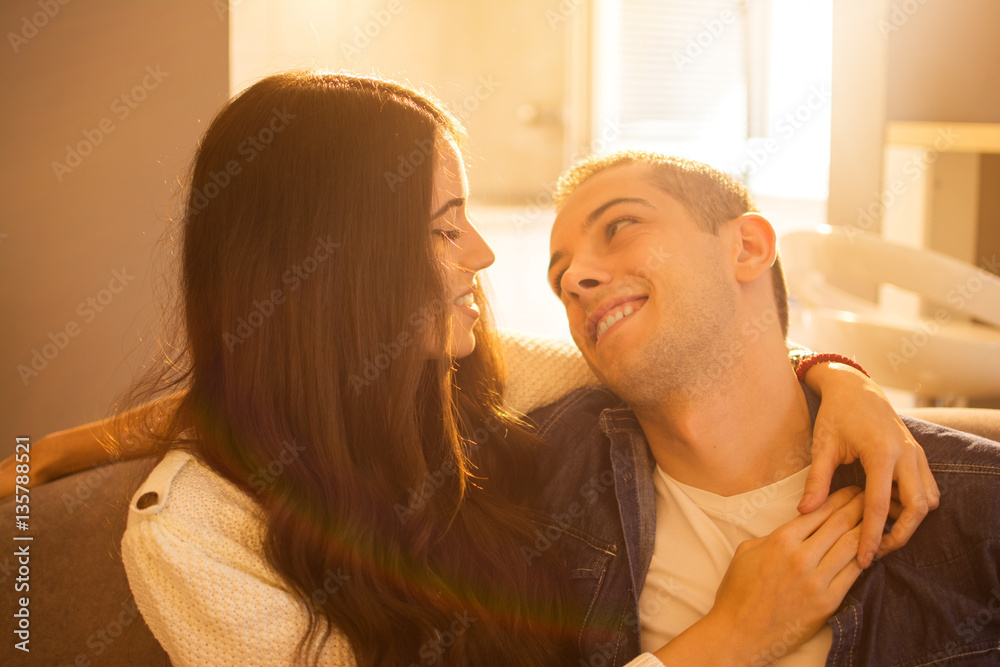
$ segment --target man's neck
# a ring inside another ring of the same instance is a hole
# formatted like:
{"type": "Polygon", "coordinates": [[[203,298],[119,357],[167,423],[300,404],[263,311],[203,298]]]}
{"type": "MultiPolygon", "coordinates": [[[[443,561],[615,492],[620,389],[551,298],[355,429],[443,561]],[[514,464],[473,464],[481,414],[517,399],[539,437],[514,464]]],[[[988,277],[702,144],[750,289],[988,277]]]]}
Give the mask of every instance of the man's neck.
{"type": "Polygon", "coordinates": [[[810,463],[812,424],[805,396],[788,361],[785,348],[771,345],[766,350],[762,346],[749,351],[706,392],[680,397],[672,396],[656,407],[635,411],[658,465],[669,475],[682,483],[725,496],[729,496],[757,489],[794,474],[810,463]]]}

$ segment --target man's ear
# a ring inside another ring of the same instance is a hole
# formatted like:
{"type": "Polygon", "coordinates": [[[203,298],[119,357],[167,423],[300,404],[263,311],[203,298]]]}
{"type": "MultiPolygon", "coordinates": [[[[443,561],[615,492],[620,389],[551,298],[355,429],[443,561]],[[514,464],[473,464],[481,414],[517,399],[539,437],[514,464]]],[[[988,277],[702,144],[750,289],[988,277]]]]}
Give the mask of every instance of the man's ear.
{"type": "Polygon", "coordinates": [[[749,283],[754,281],[770,269],[776,259],[777,243],[775,231],[767,219],[757,213],[746,213],[731,221],[734,245],[734,276],[740,283],[749,283]]]}

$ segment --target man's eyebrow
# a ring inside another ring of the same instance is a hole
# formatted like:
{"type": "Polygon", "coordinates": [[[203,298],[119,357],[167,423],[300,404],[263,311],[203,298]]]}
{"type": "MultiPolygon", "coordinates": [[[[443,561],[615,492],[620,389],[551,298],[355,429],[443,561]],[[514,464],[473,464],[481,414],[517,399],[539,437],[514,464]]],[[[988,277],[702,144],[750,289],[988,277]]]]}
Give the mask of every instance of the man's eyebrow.
{"type": "MultiPolygon", "coordinates": [[[[608,201],[590,213],[585,221],[582,229],[586,234],[604,212],[616,205],[626,203],[632,203],[642,205],[649,208],[655,209],[655,206],[645,199],[632,197],[620,197],[608,201]]],[[[561,251],[557,251],[551,256],[548,271],[563,257],[565,253],[561,251]]]]}
{"type": "Polygon", "coordinates": [[[466,202],[465,198],[454,198],[447,202],[431,215],[431,220],[435,220],[444,214],[451,208],[455,208],[463,206],[466,202]]]}
{"type": "Polygon", "coordinates": [[[586,233],[607,209],[619,204],[628,203],[633,203],[642,205],[649,208],[655,208],[650,202],[642,198],[628,197],[621,197],[610,200],[593,211],[588,216],[583,226],[584,233],[586,233]]]}

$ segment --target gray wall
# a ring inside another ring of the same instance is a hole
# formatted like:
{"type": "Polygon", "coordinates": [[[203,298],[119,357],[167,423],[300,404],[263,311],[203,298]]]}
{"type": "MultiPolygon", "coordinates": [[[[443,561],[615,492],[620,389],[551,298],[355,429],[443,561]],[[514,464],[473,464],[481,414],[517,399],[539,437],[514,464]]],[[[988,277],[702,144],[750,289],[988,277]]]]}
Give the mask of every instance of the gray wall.
{"type": "MultiPolygon", "coordinates": [[[[888,47],[888,74],[886,119],[892,121],[938,121],[1000,123],[1000,4],[994,0],[927,0],[910,14],[899,8],[887,18],[891,28],[886,28],[888,47]]],[[[915,4],[896,1],[893,5],[915,4]]]]}
{"type": "Polygon", "coordinates": [[[178,185],[201,132],[228,92],[228,15],[203,0],[143,1],[96,0],[63,4],[53,0],[9,0],[0,4],[0,34],[5,35],[0,62],[0,127],[5,128],[0,148],[0,302],[3,315],[0,356],[0,458],[12,453],[15,435],[39,438],[46,433],[103,416],[118,392],[133,378],[135,364],[144,358],[148,330],[158,319],[153,293],[153,262],[178,185]],[[67,154],[71,146],[80,157],[67,154]]]}
{"type": "MultiPolygon", "coordinates": [[[[1000,3],[995,0],[928,0],[925,6],[906,18],[899,29],[889,33],[888,52],[887,121],[944,121],[978,123],[1000,123],[1000,3]]],[[[973,170],[978,174],[977,226],[971,254],[975,262],[983,266],[991,265],[980,258],[1000,258],[1000,154],[985,154],[974,158],[973,170]]],[[[943,250],[936,243],[931,246],[943,250]]],[[[944,234],[949,234],[946,224],[944,234]]]]}
{"type": "MultiPolygon", "coordinates": [[[[828,219],[831,224],[859,226],[859,209],[865,209],[881,189],[884,124],[888,121],[969,122],[1000,123],[1000,39],[1000,3],[992,0],[833,0],[834,37],[832,145],[828,219]]],[[[980,254],[998,251],[988,243],[979,247],[980,254]]],[[[982,171],[985,178],[995,172],[982,171]]],[[[983,186],[995,188],[994,181],[983,186]]]]}

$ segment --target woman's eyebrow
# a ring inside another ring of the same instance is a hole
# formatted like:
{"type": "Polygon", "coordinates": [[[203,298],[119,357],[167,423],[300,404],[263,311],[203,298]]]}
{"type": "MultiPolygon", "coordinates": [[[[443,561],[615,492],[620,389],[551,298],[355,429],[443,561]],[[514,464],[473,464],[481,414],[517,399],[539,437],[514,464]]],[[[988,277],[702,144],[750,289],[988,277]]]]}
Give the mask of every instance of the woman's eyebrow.
{"type": "Polygon", "coordinates": [[[431,219],[432,220],[436,219],[446,213],[450,208],[463,206],[466,202],[465,198],[455,198],[442,205],[437,211],[432,214],[431,219]]]}

